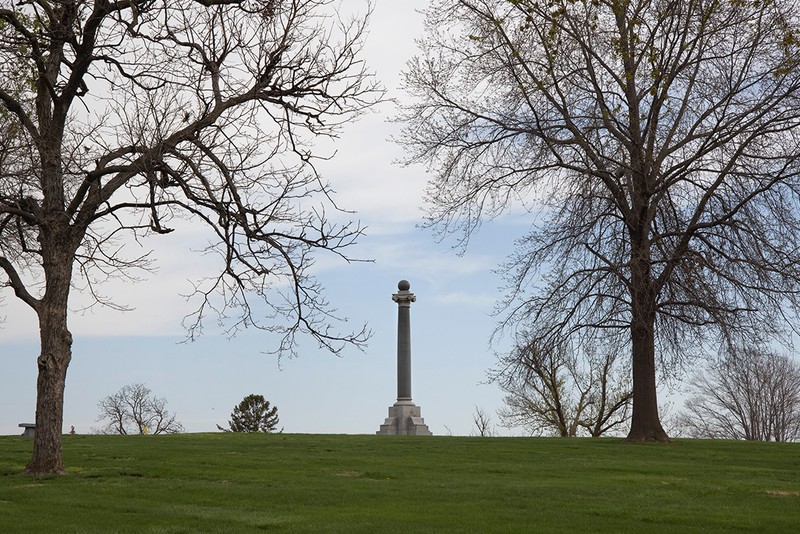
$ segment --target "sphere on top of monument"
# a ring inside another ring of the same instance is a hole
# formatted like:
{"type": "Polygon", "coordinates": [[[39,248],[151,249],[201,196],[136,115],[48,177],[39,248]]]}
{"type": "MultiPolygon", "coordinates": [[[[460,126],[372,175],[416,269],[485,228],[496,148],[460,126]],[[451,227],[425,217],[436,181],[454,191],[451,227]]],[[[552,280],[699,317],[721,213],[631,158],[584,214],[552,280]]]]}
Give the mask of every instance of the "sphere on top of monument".
{"type": "Polygon", "coordinates": [[[406,280],[401,280],[398,284],[398,289],[402,291],[406,291],[410,289],[410,283],[406,280]]]}

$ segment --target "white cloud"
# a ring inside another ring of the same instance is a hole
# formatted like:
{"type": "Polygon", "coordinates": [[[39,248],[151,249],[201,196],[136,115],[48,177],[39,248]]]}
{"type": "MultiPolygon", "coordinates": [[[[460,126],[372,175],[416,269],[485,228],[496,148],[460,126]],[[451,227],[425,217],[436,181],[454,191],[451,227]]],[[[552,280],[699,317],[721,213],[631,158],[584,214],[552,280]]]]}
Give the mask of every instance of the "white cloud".
{"type": "Polygon", "coordinates": [[[440,295],[436,300],[441,303],[451,305],[472,306],[482,308],[489,308],[493,307],[497,300],[497,295],[494,293],[475,293],[459,291],[457,292],[452,292],[440,295]]]}

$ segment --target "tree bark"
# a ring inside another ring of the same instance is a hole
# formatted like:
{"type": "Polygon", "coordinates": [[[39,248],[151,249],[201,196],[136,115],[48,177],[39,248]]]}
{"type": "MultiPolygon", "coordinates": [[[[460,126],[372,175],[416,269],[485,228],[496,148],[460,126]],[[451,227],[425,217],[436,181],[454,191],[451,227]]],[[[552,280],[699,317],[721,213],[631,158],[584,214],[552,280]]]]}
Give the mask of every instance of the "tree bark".
{"type": "Polygon", "coordinates": [[[627,440],[636,442],[649,441],[667,442],[669,439],[661,424],[658,410],[655,369],[654,332],[651,324],[632,328],[632,360],[633,382],[633,404],[631,424],[627,440]]]}
{"type": "Polygon", "coordinates": [[[59,326],[41,321],[42,352],[37,361],[38,365],[36,424],[33,453],[25,472],[29,474],[51,474],[64,472],[62,459],[61,442],[63,423],[63,407],[66,373],[71,357],[72,338],[65,324],[59,326]]]}
{"type": "Polygon", "coordinates": [[[647,198],[648,184],[644,178],[645,174],[641,173],[637,177],[634,200],[635,212],[638,216],[631,226],[631,242],[632,248],[630,281],[631,303],[631,311],[632,389],[633,401],[631,423],[627,440],[634,442],[654,441],[666,443],[669,439],[661,424],[658,410],[655,362],[655,324],[657,313],[657,288],[652,276],[652,257],[648,211],[649,202],[647,198]]]}
{"type": "Polygon", "coordinates": [[[649,279],[649,266],[637,270],[634,262],[631,334],[632,348],[633,402],[631,423],[627,441],[638,442],[653,441],[666,443],[669,439],[661,424],[658,410],[655,362],[655,336],[656,300],[649,279]]]}
{"type": "Polygon", "coordinates": [[[70,241],[66,232],[57,237],[42,238],[42,249],[45,269],[46,289],[38,311],[40,333],[41,353],[37,361],[38,368],[37,391],[36,424],[32,457],[25,470],[29,475],[58,474],[64,472],[61,444],[63,421],[64,392],[67,369],[71,360],[72,337],[67,324],[68,299],[71,279],[73,254],[69,252],[70,241]]]}

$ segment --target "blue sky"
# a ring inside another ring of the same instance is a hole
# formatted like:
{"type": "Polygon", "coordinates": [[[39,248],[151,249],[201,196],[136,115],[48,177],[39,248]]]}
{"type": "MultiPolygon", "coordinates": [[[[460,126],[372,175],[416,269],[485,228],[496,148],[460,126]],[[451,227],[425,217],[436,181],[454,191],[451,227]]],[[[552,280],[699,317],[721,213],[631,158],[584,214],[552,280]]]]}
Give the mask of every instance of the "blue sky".
{"type": "MultiPolygon", "coordinates": [[[[352,252],[355,257],[374,259],[373,263],[349,263],[321,257],[316,272],[330,302],[356,326],[366,321],[375,334],[364,352],[349,348],[340,358],[318,349],[312,339],[303,341],[296,359],[280,358],[264,354],[275,342],[262,332],[245,332],[230,340],[210,333],[191,343],[183,343],[182,317],[193,310],[179,294],[188,291],[192,273],[203,274],[203,260],[190,252],[192,235],[183,231],[145,242],[146,250],[153,249],[159,271],[134,285],[118,282],[104,286],[104,293],[136,309],[127,313],[98,309],[71,316],[70,325],[74,335],[74,352],[67,379],[63,424],[84,433],[97,426],[97,401],[127,384],[140,382],[165,399],[189,432],[214,431],[217,424],[225,424],[233,407],[248,393],[261,394],[278,406],[281,425],[286,432],[319,433],[375,433],[396,397],[396,306],[391,299],[398,281],[407,278],[418,301],[411,306],[413,396],[433,434],[470,434],[475,405],[492,415],[501,406],[502,394],[494,385],[485,385],[486,371],[495,361],[489,340],[497,320],[491,315],[503,281],[493,271],[513,249],[513,240],[526,230],[525,219],[509,217],[485,226],[461,256],[435,240],[431,231],[420,229],[426,169],[401,167],[392,162],[401,156],[400,148],[387,139],[400,128],[386,119],[396,112],[391,104],[385,104],[375,113],[346,128],[337,145],[336,157],[319,168],[336,191],[339,206],[356,211],[368,234],[352,252]]],[[[4,291],[1,309],[0,344],[4,367],[0,385],[0,434],[21,434],[18,423],[34,421],[38,335],[33,313],[4,291]]],[[[372,18],[365,58],[392,97],[403,98],[397,88],[404,63],[415,51],[413,39],[422,35],[422,0],[395,2],[379,0],[372,18]]]]}

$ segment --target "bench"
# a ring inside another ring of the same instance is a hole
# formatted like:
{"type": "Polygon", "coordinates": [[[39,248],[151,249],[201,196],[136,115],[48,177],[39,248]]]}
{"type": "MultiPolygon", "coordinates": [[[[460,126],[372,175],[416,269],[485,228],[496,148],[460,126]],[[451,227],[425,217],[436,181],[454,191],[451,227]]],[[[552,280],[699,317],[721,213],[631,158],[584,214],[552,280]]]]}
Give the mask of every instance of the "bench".
{"type": "Polygon", "coordinates": [[[22,436],[27,437],[34,437],[35,431],[35,426],[37,426],[33,423],[20,423],[18,426],[24,429],[22,436]]]}

